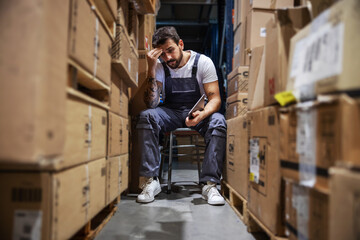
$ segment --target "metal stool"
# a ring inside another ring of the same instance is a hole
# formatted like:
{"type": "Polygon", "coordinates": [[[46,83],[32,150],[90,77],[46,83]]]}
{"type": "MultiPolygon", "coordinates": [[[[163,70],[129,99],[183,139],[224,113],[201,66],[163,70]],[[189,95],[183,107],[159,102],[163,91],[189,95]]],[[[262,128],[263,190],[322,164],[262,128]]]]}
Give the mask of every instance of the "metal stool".
{"type": "MultiPolygon", "coordinates": [[[[177,128],[176,130],[169,132],[166,133],[165,136],[164,146],[161,151],[161,155],[164,156],[168,156],[169,159],[168,164],[168,172],[167,191],[168,195],[171,191],[171,183],[172,167],[173,157],[186,156],[192,155],[197,156],[198,174],[200,180],[201,168],[200,159],[200,155],[199,150],[201,149],[205,149],[205,145],[199,145],[198,142],[198,137],[201,136],[198,132],[190,128],[177,128]],[[185,145],[174,145],[173,142],[174,137],[178,137],[179,136],[183,136],[181,137],[188,136],[195,136],[195,144],[185,145]],[[195,148],[196,153],[194,154],[185,154],[173,153],[173,150],[180,148],[195,148]]],[[[162,171],[163,167],[164,159],[162,159],[161,164],[160,176],[162,177],[162,171]]]]}

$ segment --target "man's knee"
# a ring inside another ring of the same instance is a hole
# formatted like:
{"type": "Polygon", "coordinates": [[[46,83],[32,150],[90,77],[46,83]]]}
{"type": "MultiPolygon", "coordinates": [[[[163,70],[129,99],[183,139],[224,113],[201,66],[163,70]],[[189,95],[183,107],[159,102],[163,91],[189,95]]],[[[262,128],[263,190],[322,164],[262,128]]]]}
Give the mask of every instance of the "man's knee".
{"type": "Polygon", "coordinates": [[[154,109],[147,109],[140,112],[137,124],[137,128],[152,128],[150,127],[153,123],[157,122],[158,116],[158,114],[156,110],[154,109]]]}

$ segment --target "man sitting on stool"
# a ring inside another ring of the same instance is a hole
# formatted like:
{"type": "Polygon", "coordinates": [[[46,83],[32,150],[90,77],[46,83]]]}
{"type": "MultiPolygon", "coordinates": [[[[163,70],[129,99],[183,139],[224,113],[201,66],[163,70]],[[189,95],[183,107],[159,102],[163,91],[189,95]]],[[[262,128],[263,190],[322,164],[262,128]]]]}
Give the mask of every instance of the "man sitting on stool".
{"type": "Polygon", "coordinates": [[[161,192],[161,188],[158,177],[160,165],[159,136],[160,132],[168,132],[180,127],[190,127],[196,130],[204,137],[206,148],[200,178],[200,182],[205,184],[202,189],[202,196],[210,205],[222,205],[226,202],[215,187],[220,181],[225,154],[226,144],[226,122],[224,116],[217,112],[221,105],[221,101],[218,84],[218,80],[215,67],[210,58],[193,51],[184,51],[184,44],[173,27],[162,27],[157,30],[153,37],[153,45],[154,49],[148,52],[147,57],[148,67],[147,88],[144,95],[144,101],[149,109],[141,112],[136,128],[138,139],[139,149],[135,149],[141,153],[140,177],[143,183],[141,187],[143,191],[137,196],[137,202],[144,203],[152,202],[155,196],[161,192]],[[203,110],[194,112],[190,120],[187,114],[205,92],[208,102],[203,110]],[[160,91],[165,103],[159,107],[160,97],[160,91]]]}

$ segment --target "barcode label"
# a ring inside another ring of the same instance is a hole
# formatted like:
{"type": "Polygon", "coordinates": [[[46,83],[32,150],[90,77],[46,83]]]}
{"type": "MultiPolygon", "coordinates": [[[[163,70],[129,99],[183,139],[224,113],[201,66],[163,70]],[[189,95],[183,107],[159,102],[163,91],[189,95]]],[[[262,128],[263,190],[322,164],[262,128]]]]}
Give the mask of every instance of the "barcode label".
{"type": "Polygon", "coordinates": [[[260,37],[264,37],[265,39],[266,35],[266,28],[264,27],[262,28],[260,28],[260,37]]]}
{"type": "Polygon", "coordinates": [[[40,188],[12,188],[12,202],[41,202],[42,200],[42,189],[40,188]]]}
{"type": "Polygon", "coordinates": [[[323,79],[341,74],[342,70],[343,56],[344,23],[340,23],[334,26],[329,23],[319,28],[318,31],[313,33],[301,40],[295,45],[295,51],[293,55],[293,60],[291,68],[291,77],[295,77],[295,83],[294,87],[297,88],[303,85],[307,85],[323,79]]]}
{"type": "Polygon", "coordinates": [[[42,217],[42,211],[30,210],[15,210],[14,217],[13,238],[15,240],[39,240],[41,239],[42,217]]]}
{"type": "Polygon", "coordinates": [[[257,138],[253,138],[255,139],[250,139],[250,174],[252,179],[251,180],[256,183],[259,183],[259,171],[260,167],[259,150],[259,139],[257,138]]]}

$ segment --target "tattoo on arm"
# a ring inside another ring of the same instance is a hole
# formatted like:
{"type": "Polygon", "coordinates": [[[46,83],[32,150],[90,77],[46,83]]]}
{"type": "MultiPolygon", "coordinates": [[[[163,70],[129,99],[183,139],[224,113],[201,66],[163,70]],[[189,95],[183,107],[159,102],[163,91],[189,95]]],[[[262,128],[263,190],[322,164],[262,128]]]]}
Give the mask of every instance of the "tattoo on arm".
{"type": "Polygon", "coordinates": [[[209,97],[215,94],[214,92],[210,92],[207,94],[208,96],[209,97]]]}
{"type": "Polygon", "coordinates": [[[147,87],[144,93],[144,101],[147,107],[150,108],[156,108],[159,103],[160,97],[160,93],[161,89],[158,86],[156,82],[156,79],[151,77],[148,77],[147,80],[147,87]]]}

